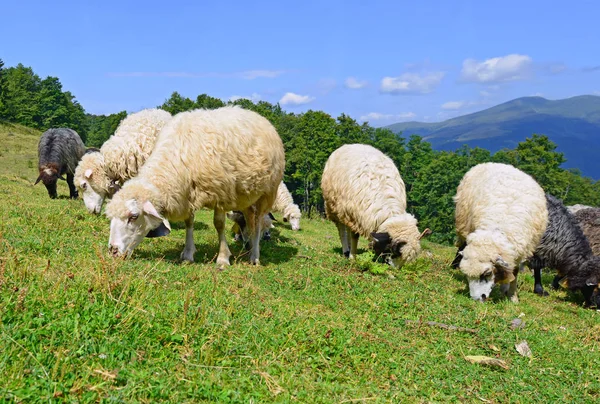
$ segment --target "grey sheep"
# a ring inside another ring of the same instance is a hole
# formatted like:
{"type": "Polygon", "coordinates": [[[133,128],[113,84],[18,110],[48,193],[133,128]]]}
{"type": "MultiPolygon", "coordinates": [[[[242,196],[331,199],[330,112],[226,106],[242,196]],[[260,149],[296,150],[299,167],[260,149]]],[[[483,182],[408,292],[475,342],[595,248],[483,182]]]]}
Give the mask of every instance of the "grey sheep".
{"type": "Polygon", "coordinates": [[[574,216],[582,230],[584,234],[587,238],[594,255],[600,256],[600,208],[591,207],[575,211],[574,216]]]}
{"type": "Polygon", "coordinates": [[[74,177],[74,173],[80,159],[86,153],[86,149],[79,135],[74,130],[67,128],[52,128],[44,132],[41,137],[38,146],[38,153],[39,163],[38,165],[39,175],[34,185],[42,181],[48,192],[50,198],[55,199],[57,196],[57,179],[65,180],[68,184],[70,192],[70,197],[75,199],[79,196],[73,181],[74,177]],[[67,179],[63,178],[66,173],[67,179]]]}
{"type": "Polygon", "coordinates": [[[535,287],[534,292],[543,296],[544,292],[541,282],[541,268],[546,267],[553,268],[558,272],[553,282],[553,287],[557,289],[560,282],[564,281],[566,287],[573,291],[580,290],[583,294],[586,305],[600,305],[600,295],[598,291],[598,284],[600,280],[600,257],[595,257],[588,241],[575,218],[559,200],[550,194],[546,194],[548,213],[548,225],[540,243],[529,261],[529,265],[534,271],[535,287]]]}

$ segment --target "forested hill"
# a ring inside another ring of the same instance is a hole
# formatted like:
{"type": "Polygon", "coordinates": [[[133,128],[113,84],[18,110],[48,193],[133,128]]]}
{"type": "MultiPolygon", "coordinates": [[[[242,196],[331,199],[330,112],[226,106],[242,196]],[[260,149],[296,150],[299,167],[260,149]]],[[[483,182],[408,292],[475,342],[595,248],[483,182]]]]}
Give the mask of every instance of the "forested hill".
{"type": "MultiPolygon", "coordinates": [[[[191,99],[174,92],[159,107],[173,114],[197,108],[212,109],[231,104],[255,111],[265,117],[275,126],[283,141],[286,153],[285,183],[306,216],[323,213],[323,200],[320,185],[323,168],[330,154],[341,145],[351,143],[363,143],[372,145],[388,155],[398,168],[406,185],[408,210],[416,216],[422,229],[429,227],[433,232],[430,240],[449,243],[454,239],[454,205],[452,198],[463,175],[476,164],[489,161],[508,163],[532,175],[546,191],[560,198],[566,204],[580,204],[600,206],[600,182],[563,168],[568,145],[558,146],[546,136],[534,135],[545,132],[532,123],[530,131],[515,139],[510,147],[492,153],[484,148],[462,146],[449,150],[434,150],[430,142],[406,129],[400,136],[385,128],[375,128],[366,123],[360,123],[346,114],[334,117],[322,111],[310,110],[299,114],[286,112],[277,104],[261,101],[255,103],[245,98],[226,102],[205,93],[191,99]]],[[[20,132],[27,129],[13,125],[19,124],[42,131],[51,127],[66,126],[76,130],[88,146],[99,146],[111,136],[128,112],[122,111],[107,116],[86,114],[84,109],[68,91],[64,91],[58,78],[50,77],[43,79],[36,75],[31,68],[21,65],[4,69],[0,59],[0,159],[8,150],[6,144],[18,144],[27,158],[27,167],[21,176],[36,178],[36,149],[32,147],[30,138],[21,137],[20,132]]],[[[498,114],[497,119],[510,121],[519,115],[518,103],[512,106],[507,103],[504,115],[498,114]]],[[[597,116],[575,105],[565,119],[581,119],[581,114],[597,120],[597,116]]],[[[545,107],[546,115],[551,115],[553,103],[546,105],[547,100],[536,98],[525,102],[537,102],[545,107]]],[[[573,138],[584,135],[574,130],[573,138]]],[[[12,161],[18,156],[5,156],[12,161]]],[[[436,137],[427,137],[437,143],[436,137]]]]}
{"type": "Polygon", "coordinates": [[[480,147],[494,152],[503,148],[513,148],[525,138],[534,133],[546,135],[557,145],[559,150],[564,153],[566,160],[563,167],[580,169],[583,174],[600,180],[600,160],[597,155],[600,151],[600,96],[584,95],[560,100],[550,100],[540,97],[523,97],[490,108],[485,110],[436,123],[408,122],[393,124],[386,127],[396,133],[401,133],[405,136],[413,134],[419,134],[437,150],[454,150],[466,143],[469,147],[480,147]]]}

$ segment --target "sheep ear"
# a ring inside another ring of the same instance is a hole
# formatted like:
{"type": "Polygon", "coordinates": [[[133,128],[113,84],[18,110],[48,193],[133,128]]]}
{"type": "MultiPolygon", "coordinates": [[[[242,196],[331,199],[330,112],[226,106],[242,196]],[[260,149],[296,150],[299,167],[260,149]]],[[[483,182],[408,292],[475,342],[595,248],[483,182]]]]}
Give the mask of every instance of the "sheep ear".
{"type": "MultiPolygon", "coordinates": [[[[163,221],[162,225],[163,226],[169,231],[165,234],[160,235],[165,235],[170,233],[171,229],[170,225],[167,219],[160,215],[154,206],[150,201],[146,201],[142,206],[143,211],[147,214],[163,221]]],[[[155,233],[158,234],[158,229],[162,226],[158,226],[160,227],[154,230],[155,233]]],[[[165,230],[163,228],[162,231],[164,234],[165,230]]]]}
{"type": "Polygon", "coordinates": [[[40,182],[42,178],[42,174],[40,174],[34,184],[35,185],[36,185],[40,182]]]}
{"type": "Polygon", "coordinates": [[[432,232],[429,228],[426,228],[420,235],[418,238],[420,240],[424,237],[425,237],[429,235],[433,233],[432,232]]]}
{"type": "Polygon", "coordinates": [[[380,255],[390,248],[389,247],[391,240],[389,233],[382,233],[372,232],[370,235],[373,241],[372,247],[376,254],[380,255]]]}
{"type": "Polygon", "coordinates": [[[495,262],[495,265],[499,267],[504,269],[508,269],[509,268],[509,264],[505,261],[504,261],[502,257],[498,256],[495,262]]]}
{"type": "Polygon", "coordinates": [[[88,179],[91,178],[93,172],[94,171],[90,168],[86,170],[84,174],[84,177],[88,179]]]}
{"type": "Polygon", "coordinates": [[[598,280],[598,276],[597,275],[593,275],[586,280],[586,285],[589,286],[598,286],[599,282],[598,280]]]}
{"type": "Polygon", "coordinates": [[[270,211],[268,214],[271,220],[276,221],[277,221],[276,219],[270,211]]]}

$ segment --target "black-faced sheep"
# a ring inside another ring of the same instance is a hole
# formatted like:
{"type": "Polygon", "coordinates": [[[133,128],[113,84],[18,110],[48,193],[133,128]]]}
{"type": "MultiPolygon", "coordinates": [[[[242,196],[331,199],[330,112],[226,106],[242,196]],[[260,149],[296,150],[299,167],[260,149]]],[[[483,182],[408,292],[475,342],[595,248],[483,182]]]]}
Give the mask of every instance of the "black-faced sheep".
{"type": "Polygon", "coordinates": [[[454,200],[456,204],[455,221],[458,238],[457,246],[459,250],[453,263],[453,267],[458,267],[468,278],[470,294],[473,299],[484,302],[489,296],[494,284],[500,284],[503,292],[514,302],[518,302],[516,291],[518,271],[523,262],[531,256],[539,243],[546,228],[548,216],[544,192],[533,178],[510,165],[495,163],[484,163],[473,167],[465,175],[459,185],[454,200]]]}
{"type": "Polygon", "coordinates": [[[46,188],[51,199],[57,198],[57,179],[65,180],[68,184],[71,198],[75,199],[79,196],[73,181],[75,170],[79,161],[85,153],[86,149],[79,135],[74,130],[67,128],[55,128],[47,130],[43,133],[39,141],[38,148],[38,156],[39,162],[38,167],[39,175],[35,183],[42,181],[46,188]],[[63,178],[66,173],[67,179],[63,178]]]}
{"type": "Polygon", "coordinates": [[[585,209],[577,210],[574,216],[587,239],[594,255],[600,256],[600,208],[589,207],[585,209]]]}
{"type": "Polygon", "coordinates": [[[535,284],[534,291],[541,296],[544,292],[541,282],[541,271],[543,267],[554,268],[558,273],[553,282],[553,287],[557,288],[560,282],[567,286],[571,291],[580,290],[584,296],[586,305],[599,304],[600,300],[598,294],[598,285],[600,281],[600,257],[594,256],[588,241],[575,218],[559,200],[552,195],[546,194],[548,214],[548,224],[542,239],[529,263],[534,271],[535,284]]]}
{"type": "Polygon", "coordinates": [[[75,172],[75,184],[82,192],[85,206],[90,213],[99,214],[105,198],[111,198],[125,181],[135,176],[153,150],[158,133],[171,118],[171,114],[161,109],[146,109],[129,115],[120,123],[115,132],[102,146],[98,152],[87,153],[81,160],[75,172]]]}
{"type": "Polygon", "coordinates": [[[193,238],[194,211],[201,208],[214,209],[214,224],[219,237],[219,252],[216,264],[221,267],[229,265],[230,251],[227,244],[225,233],[226,211],[238,210],[244,213],[251,239],[251,263],[259,265],[259,248],[261,219],[273,204],[285,165],[285,155],[282,141],[272,124],[257,113],[234,106],[228,106],[213,110],[196,110],[180,113],[168,122],[159,134],[154,150],[140,170],[137,176],[126,182],[120,190],[107,205],[106,214],[111,220],[109,248],[114,255],[130,255],[145,236],[161,236],[170,233],[168,220],[175,221],[185,220],[186,226],[186,243],[180,258],[192,262],[195,250],[193,238]]]}
{"type": "Polygon", "coordinates": [[[415,259],[420,251],[420,234],[417,227],[417,220],[410,214],[406,212],[406,197],[404,183],[398,170],[391,159],[374,147],[362,144],[349,144],[340,147],[331,154],[326,163],[323,173],[321,183],[327,217],[337,225],[344,255],[352,259],[356,256],[359,235],[370,238],[370,245],[377,255],[384,255],[391,265],[398,267],[415,259]]]}

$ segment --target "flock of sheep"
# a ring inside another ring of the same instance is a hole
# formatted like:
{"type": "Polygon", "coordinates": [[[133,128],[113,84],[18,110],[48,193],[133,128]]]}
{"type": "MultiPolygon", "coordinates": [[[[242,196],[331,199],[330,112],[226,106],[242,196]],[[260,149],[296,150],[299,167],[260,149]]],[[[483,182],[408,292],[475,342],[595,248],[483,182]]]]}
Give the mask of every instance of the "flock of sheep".
{"type": "MultiPolygon", "coordinates": [[[[284,146],[276,130],[268,120],[256,113],[236,106],[227,106],[213,110],[196,109],[174,115],[159,109],[148,109],[128,115],[100,149],[86,149],[76,132],[66,128],[51,129],[43,133],[39,143],[39,180],[44,183],[51,198],[55,198],[57,179],[67,180],[71,198],[78,198],[78,189],[82,192],[85,205],[90,213],[100,214],[104,200],[109,199],[105,210],[110,222],[109,250],[115,256],[129,256],[145,237],[160,237],[170,233],[170,221],[185,221],[187,238],[180,259],[193,262],[195,250],[193,228],[195,210],[206,208],[214,210],[214,224],[219,237],[218,268],[228,267],[231,254],[225,232],[226,218],[233,220],[236,236],[250,245],[250,263],[259,265],[261,238],[268,238],[273,219],[271,211],[281,212],[294,231],[299,229],[301,214],[282,180],[285,166],[284,146]]],[[[564,286],[582,292],[587,305],[600,306],[600,208],[575,206],[568,208],[551,195],[545,193],[532,177],[510,165],[485,162],[474,167],[465,174],[454,196],[458,251],[452,265],[467,276],[471,298],[486,301],[496,283],[511,301],[517,302],[517,275],[525,264],[534,270],[535,292],[542,295],[541,268],[548,267],[558,271],[552,287],[564,286]]],[[[416,218],[407,212],[405,185],[393,161],[379,150],[365,144],[351,144],[340,147],[331,154],[324,168],[321,184],[327,217],[337,226],[344,255],[352,259],[356,256],[359,236],[367,237],[376,255],[397,268],[413,260],[420,254],[420,239],[430,231],[419,232],[416,218]]]]}

